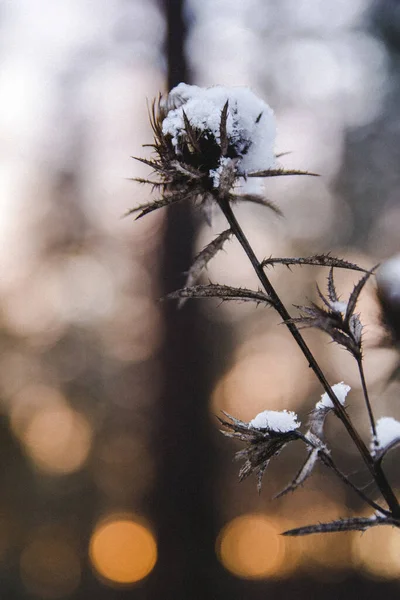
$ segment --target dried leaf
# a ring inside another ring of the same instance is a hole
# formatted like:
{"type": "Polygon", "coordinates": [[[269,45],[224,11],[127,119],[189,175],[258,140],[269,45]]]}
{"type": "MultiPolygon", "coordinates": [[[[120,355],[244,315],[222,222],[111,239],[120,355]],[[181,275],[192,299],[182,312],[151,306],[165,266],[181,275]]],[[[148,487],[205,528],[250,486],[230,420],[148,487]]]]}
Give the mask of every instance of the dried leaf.
{"type": "Polygon", "coordinates": [[[317,174],[305,171],[297,170],[286,170],[282,168],[280,169],[271,169],[249,173],[246,174],[246,177],[265,177],[286,176],[297,175],[320,176],[317,174]]]}
{"type": "Polygon", "coordinates": [[[143,178],[136,177],[134,178],[127,178],[128,181],[134,181],[141,184],[146,184],[150,185],[154,188],[162,187],[166,184],[164,183],[166,182],[154,181],[143,178]]]}
{"type": "Polygon", "coordinates": [[[305,265],[333,267],[365,272],[366,270],[353,263],[334,257],[329,254],[324,254],[320,255],[316,254],[309,257],[301,258],[275,258],[271,257],[262,261],[262,267],[278,264],[282,264],[288,266],[301,265],[299,266],[305,265]]]}
{"type": "Polygon", "coordinates": [[[350,316],[349,323],[349,329],[358,347],[361,347],[363,326],[360,320],[360,318],[359,314],[354,314],[350,316]]]}
{"type": "Polygon", "coordinates": [[[188,298],[219,298],[223,301],[233,300],[248,301],[253,301],[257,303],[265,303],[272,306],[274,303],[262,290],[256,291],[245,288],[235,288],[230,286],[214,284],[210,284],[208,285],[199,285],[190,287],[186,287],[171,293],[166,296],[167,299],[188,298]]]}
{"type": "Polygon", "coordinates": [[[349,299],[346,312],[345,319],[348,322],[355,309],[359,296],[364,286],[378,265],[377,265],[365,274],[354,287],[349,299]]]}
{"type": "Polygon", "coordinates": [[[242,202],[249,202],[264,206],[271,209],[279,216],[283,216],[283,214],[279,207],[273,202],[259,195],[253,194],[244,194],[240,195],[230,194],[228,199],[233,202],[241,201],[242,202]]]}
{"type": "Polygon", "coordinates": [[[329,313],[331,310],[331,305],[330,303],[325,297],[322,293],[317,283],[316,285],[317,292],[319,296],[319,297],[325,305],[329,310],[329,313]]]}
{"type": "Polygon", "coordinates": [[[187,137],[188,146],[191,152],[195,152],[199,153],[201,150],[194,129],[190,123],[188,118],[184,110],[182,108],[182,113],[184,121],[185,129],[187,137]]]}
{"type": "Polygon", "coordinates": [[[304,443],[304,436],[299,432],[295,430],[280,432],[253,427],[246,423],[237,419],[226,413],[224,413],[229,420],[219,419],[225,430],[221,430],[223,434],[241,440],[247,445],[235,455],[235,460],[244,460],[244,463],[240,470],[239,475],[240,482],[253,473],[257,474],[258,479],[257,486],[259,492],[261,489],[261,483],[263,474],[267,467],[271,458],[278,455],[283,448],[290,442],[301,439],[304,443]]]}
{"type": "Polygon", "coordinates": [[[290,492],[295,491],[299,486],[303,484],[306,479],[310,476],[316,463],[318,459],[319,453],[319,448],[313,448],[309,453],[306,460],[297,474],[293,481],[274,497],[277,499],[285,495],[290,492]]]}
{"type": "MultiPolygon", "coordinates": [[[[198,279],[202,271],[207,265],[210,260],[216,255],[218,251],[222,249],[223,245],[229,238],[233,234],[230,228],[221,233],[198,254],[195,258],[193,263],[188,272],[185,287],[191,287],[198,279]]],[[[181,298],[179,302],[179,307],[182,307],[185,302],[185,298],[181,298]]]]}
{"type": "Polygon", "coordinates": [[[156,161],[151,159],[147,159],[133,156],[132,158],[150,167],[155,171],[164,171],[164,167],[160,163],[156,161]]]}
{"type": "Polygon", "coordinates": [[[339,520],[328,523],[323,523],[301,527],[286,531],[281,535],[288,536],[302,536],[317,533],[339,532],[359,530],[360,531],[365,531],[366,529],[380,525],[390,525],[398,527],[400,526],[400,522],[389,517],[379,516],[375,516],[368,518],[357,517],[339,520]]]}
{"type": "Polygon", "coordinates": [[[328,297],[331,302],[338,302],[339,298],[337,294],[334,282],[333,273],[333,267],[331,267],[328,277],[328,297]]]}
{"type": "Polygon", "coordinates": [[[172,204],[187,198],[185,197],[183,198],[179,196],[169,196],[165,195],[160,198],[151,202],[139,205],[131,209],[125,213],[125,217],[140,211],[140,214],[135,219],[139,219],[148,214],[158,209],[172,204]]]}
{"type": "Polygon", "coordinates": [[[182,161],[172,160],[170,163],[168,173],[171,173],[171,178],[173,178],[173,175],[178,174],[182,175],[189,180],[198,179],[205,177],[203,173],[194,167],[182,161]]]}
{"type": "Polygon", "coordinates": [[[360,350],[359,345],[355,343],[353,339],[345,333],[338,329],[334,329],[330,330],[326,329],[325,331],[330,335],[333,341],[344,347],[356,358],[358,358],[360,354],[360,350]]]}
{"type": "Polygon", "coordinates": [[[224,157],[227,155],[229,143],[227,132],[227,121],[229,101],[227,100],[223,108],[221,113],[220,128],[220,138],[221,156],[224,157]]]}

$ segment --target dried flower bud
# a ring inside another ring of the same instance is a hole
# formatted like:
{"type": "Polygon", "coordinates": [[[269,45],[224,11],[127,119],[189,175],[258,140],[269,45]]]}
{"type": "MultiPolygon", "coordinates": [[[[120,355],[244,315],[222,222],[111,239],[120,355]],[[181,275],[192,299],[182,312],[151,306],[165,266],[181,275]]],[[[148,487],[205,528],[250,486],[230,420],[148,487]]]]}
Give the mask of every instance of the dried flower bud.
{"type": "Polygon", "coordinates": [[[262,477],[272,457],[277,456],[288,443],[299,439],[304,441],[304,436],[296,430],[301,426],[297,419],[297,414],[291,411],[265,411],[259,414],[250,422],[244,422],[225,413],[228,420],[219,419],[224,427],[223,434],[238,439],[246,444],[245,448],[236,453],[236,460],[244,460],[244,464],[240,470],[239,475],[240,481],[255,472],[258,477],[258,491],[261,490],[262,477]]]}

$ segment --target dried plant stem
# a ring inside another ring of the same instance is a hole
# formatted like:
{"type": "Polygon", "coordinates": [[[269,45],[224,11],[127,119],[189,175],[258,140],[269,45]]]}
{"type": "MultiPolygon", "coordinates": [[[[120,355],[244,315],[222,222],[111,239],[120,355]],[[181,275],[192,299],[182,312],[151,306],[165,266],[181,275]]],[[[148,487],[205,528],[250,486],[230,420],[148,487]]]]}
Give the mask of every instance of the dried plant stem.
{"type": "Polygon", "coordinates": [[[328,467],[332,469],[335,473],[343,482],[354,490],[359,496],[361,498],[373,508],[378,511],[390,517],[391,513],[384,509],[365,494],[361,489],[354,485],[351,481],[335,464],[332,459],[330,455],[325,452],[320,452],[320,457],[323,463],[328,467]]]}
{"type": "Polygon", "coordinates": [[[400,507],[397,499],[380,465],[376,464],[366,445],[361,438],[342,405],[333,391],[314,356],[305,341],[297,327],[292,321],[289,313],[266,275],[249,242],[234,214],[228,199],[221,194],[217,201],[231,228],[233,235],[238,239],[262,285],[291,334],[303,353],[310,367],[313,371],[334,405],[336,414],[342,422],[352,439],[388,505],[394,518],[400,518],[400,507]]]}
{"type": "Polygon", "coordinates": [[[375,444],[377,440],[377,436],[375,420],[373,413],[372,408],[370,401],[367,387],[365,377],[362,360],[361,356],[357,361],[362,388],[365,401],[367,409],[371,427],[372,433],[375,444]]]}

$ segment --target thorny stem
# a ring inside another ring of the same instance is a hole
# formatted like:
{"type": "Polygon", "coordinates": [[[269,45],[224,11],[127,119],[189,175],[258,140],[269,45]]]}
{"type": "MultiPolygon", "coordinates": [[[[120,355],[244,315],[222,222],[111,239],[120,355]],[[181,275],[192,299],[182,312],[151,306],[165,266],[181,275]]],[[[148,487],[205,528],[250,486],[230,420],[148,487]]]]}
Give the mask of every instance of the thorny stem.
{"type": "Polygon", "coordinates": [[[362,359],[360,356],[357,360],[359,371],[360,378],[362,386],[363,393],[366,404],[372,432],[373,436],[374,443],[377,444],[377,439],[376,426],[371,404],[369,398],[368,390],[367,389],[364,371],[363,366],[362,359]]]}
{"type": "Polygon", "coordinates": [[[334,405],[336,414],[342,422],[356,446],[388,505],[393,517],[400,518],[400,508],[399,503],[380,465],[376,464],[368,449],[352,423],[344,408],[333,391],[315,358],[295,324],[290,321],[291,317],[265,273],[248,240],[234,214],[228,199],[221,195],[217,201],[232,230],[252,264],[253,268],[265,290],[270,297],[277,311],[303,353],[309,365],[322,385],[334,405]]]}
{"type": "Polygon", "coordinates": [[[390,512],[383,508],[368,496],[350,480],[350,478],[341,471],[336,465],[332,459],[328,451],[321,447],[317,445],[309,438],[303,435],[302,438],[305,443],[313,448],[318,450],[318,453],[321,460],[327,467],[332,469],[335,473],[344,483],[350,487],[367,503],[373,508],[378,511],[388,516],[392,515],[390,512]]]}
{"type": "Polygon", "coordinates": [[[364,493],[362,490],[352,483],[350,479],[337,467],[330,456],[325,452],[320,452],[320,457],[322,461],[325,465],[333,470],[336,474],[343,482],[354,490],[361,498],[373,508],[378,511],[388,516],[391,514],[381,507],[364,493]]]}

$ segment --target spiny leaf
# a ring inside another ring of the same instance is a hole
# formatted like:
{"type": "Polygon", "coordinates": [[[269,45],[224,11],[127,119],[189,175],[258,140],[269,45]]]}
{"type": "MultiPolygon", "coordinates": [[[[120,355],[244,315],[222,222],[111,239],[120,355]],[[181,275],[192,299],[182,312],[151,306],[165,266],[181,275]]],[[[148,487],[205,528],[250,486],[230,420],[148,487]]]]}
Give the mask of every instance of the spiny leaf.
{"type": "Polygon", "coordinates": [[[283,214],[279,207],[273,202],[259,195],[255,194],[244,194],[240,195],[230,194],[228,199],[233,202],[241,201],[244,202],[249,202],[264,206],[271,209],[279,216],[283,216],[283,214]]]}
{"type": "Polygon", "coordinates": [[[254,301],[257,303],[265,303],[272,306],[274,303],[262,290],[256,291],[244,288],[235,288],[230,286],[214,284],[210,284],[208,285],[199,285],[191,287],[186,287],[171,293],[166,296],[168,299],[185,298],[219,298],[223,301],[233,300],[248,301],[254,301]]]}
{"type": "Polygon", "coordinates": [[[334,410],[333,407],[320,405],[320,406],[317,405],[315,409],[311,413],[309,421],[309,425],[310,429],[306,437],[314,436],[318,440],[322,443],[322,441],[324,438],[324,432],[323,430],[326,416],[332,411],[334,410]]]}
{"type": "Polygon", "coordinates": [[[132,158],[152,168],[153,170],[158,171],[164,171],[164,166],[155,160],[142,158],[133,156],[132,158]]]}
{"type": "Polygon", "coordinates": [[[337,294],[334,282],[333,273],[333,267],[331,267],[328,276],[328,297],[331,302],[338,302],[339,298],[337,294]]]}
{"type": "Polygon", "coordinates": [[[310,476],[317,461],[318,460],[319,450],[318,448],[313,448],[309,453],[306,460],[291,483],[275,496],[275,500],[285,495],[290,492],[295,491],[299,486],[303,484],[306,479],[310,476]]]}
{"type": "Polygon", "coordinates": [[[166,206],[191,198],[191,194],[187,194],[186,190],[180,193],[178,192],[172,195],[168,194],[163,195],[162,197],[149,203],[141,204],[129,210],[124,216],[128,216],[137,212],[141,211],[139,215],[135,219],[139,219],[153,211],[166,206]]]}
{"type": "Polygon", "coordinates": [[[331,311],[331,305],[325,297],[321,291],[317,283],[316,286],[317,292],[319,297],[328,309],[331,311]]]}
{"type": "Polygon", "coordinates": [[[134,181],[141,184],[148,184],[153,186],[153,188],[165,186],[165,182],[159,182],[150,180],[143,178],[136,177],[134,178],[127,178],[128,181],[134,181]]]}
{"type": "Polygon", "coordinates": [[[271,177],[282,176],[301,175],[314,176],[318,177],[319,175],[315,173],[305,171],[297,170],[287,170],[282,168],[280,169],[269,169],[245,174],[248,177],[271,177]]]}
{"type": "Polygon", "coordinates": [[[227,134],[227,118],[228,112],[229,100],[227,100],[223,108],[221,113],[220,128],[220,137],[221,157],[225,157],[227,154],[229,142],[227,134]]]}
{"type": "Polygon", "coordinates": [[[126,212],[124,216],[129,216],[139,211],[141,211],[139,215],[135,218],[138,219],[153,211],[163,207],[167,206],[172,203],[171,198],[163,196],[159,199],[149,203],[141,204],[133,208],[126,212]]]}
{"type": "Polygon", "coordinates": [[[330,335],[333,341],[344,347],[357,359],[361,356],[360,350],[360,346],[347,334],[337,329],[333,329],[332,331],[327,331],[330,335]]]}
{"type": "Polygon", "coordinates": [[[182,108],[182,113],[184,121],[186,136],[187,134],[188,141],[191,147],[191,150],[198,153],[200,152],[200,147],[194,130],[184,110],[182,108]]]}
{"type": "Polygon", "coordinates": [[[386,517],[374,516],[376,517],[367,518],[357,517],[312,525],[301,527],[286,531],[281,535],[288,536],[302,536],[317,533],[352,531],[356,530],[363,531],[369,528],[381,525],[393,525],[397,527],[400,527],[400,522],[394,519],[386,517]]]}
{"type": "Polygon", "coordinates": [[[170,170],[171,174],[179,173],[190,179],[201,179],[204,175],[199,170],[192,166],[188,164],[181,161],[175,160],[170,161],[170,170]]]}
{"type": "Polygon", "coordinates": [[[302,312],[316,320],[321,319],[327,319],[331,318],[330,313],[323,308],[311,302],[311,306],[293,305],[302,312]]]}
{"type": "MultiPolygon", "coordinates": [[[[202,271],[207,265],[210,260],[216,255],[218,251],[222,249],[223,245],[229,238],[233,234],[230,228],[221,233],[198,254],[195,258],[193,263],[188,272],[185,287],[191,287],[196,282],[202,271]]],[[[179,302],[179,307],[182,307],[185,302],[186,298],[181,298],[179,302]]]]}
{"type": "Polygon", "coordinates": [[[362,338],[362,334],[363,326],[360,320],[360,318],[359,314],[352,314],[349,320],[349,329],[354,339],[359,346],[361,346],[362,338]]]}
{"type": "Polygon", "coordinates": [[[278,264],[282,264],[287,266],[300,265],[324,266],[329,267],[333,267],[365,272],[366,270],[353,263],[334,257],[329,254],[317,254],[303,258],[275,258],[271,257],[262,261],[262,267],[278,264]]]}
{"type": "Polygon", "coordinates": [[[362,290],[369,278],[373,273],[378,266],[377,264],[376,266],[365,274],[354,287],[349,299],[346,312],[345,319],[348,322],[355,309],[359,296],[362,290]]]}

